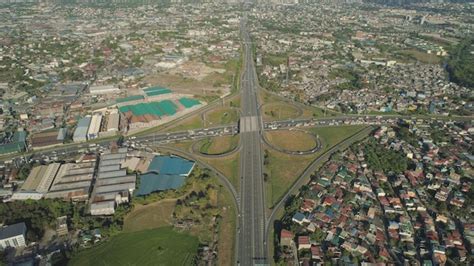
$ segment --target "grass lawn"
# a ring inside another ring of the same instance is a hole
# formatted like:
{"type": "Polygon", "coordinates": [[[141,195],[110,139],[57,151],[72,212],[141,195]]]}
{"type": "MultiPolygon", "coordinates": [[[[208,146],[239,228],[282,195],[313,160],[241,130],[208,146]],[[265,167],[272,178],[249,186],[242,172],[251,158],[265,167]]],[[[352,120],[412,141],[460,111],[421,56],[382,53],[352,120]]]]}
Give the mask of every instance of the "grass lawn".
{"type": "Polygon", "coordinates": [[[267,149],[269,160],[268,158],[269,164],[265,166],[265,172],[269,175],[268,179],[265,183],[266,189],[266,196],[267,206],[271,207],[281,199],[281,198],[300,175],[309,164],[327,150],[346,138],[352,135],[365,126],[340,126],[312,128],[311,131],[319,136],[322,143],[322,149],[314,154],[301,156],[295,156],[286,154],[273,150],[267,149]]]}
{"type": "Polygon", "coordinates": [[[223,154],[231,151],[237,147],[239,140],[239,136],[235,135],[237,136],[220,136],[206,139],[201,141],[200,152],[206,154],[223,154]]]}
{"type": "Polygon", "coordinates": [[[156,228],[171,225],[172,214],[174,210],[176,203],[176,199],[165,199],[146,205],[136,205],[132,211],[125,217],[124,224],[124,228],[123,228],[125,232],[133,232],[156,228]]]}
{"type": "Polygon", "coordinates": [[[228,124],[237,123],[237,122],[239,118],[239,113],[237,109],[233,109],[228,107],[220,107],[210,111],[205,114],[206,118],[206,126],[226,125],[228,124]]]}
{"type": "Polygon", "coordinates": [[[297,130],[278,130],[276,131],[271,131],[265,132],[267,138],[270,143],[278,147],[291,151],[304,151],[309,150],[313,148],[317,145],[315,138],[309,134],[305,132],[297,130]]]}
{"type": "Polygon", "coordinates": [[[163,227],[157,229],[138,231],[140,232],[122,233],[95,247],[80,252],[70,260],[69,265],[145,265],[187,265],[191,264],[193,256],[196,254],[199,242],[197,237],[175,231],[170,227],[163,227]]]}
{"type": "Polygon", "coordinates": [[[271,103],[264,106],[263,109],[263,115],[264,120],[268,121],[277,120],[283,120],[287,119],[296,118],[299,116],[299,111],[297,107],[287,103],[283,102],[274,102],[276,103],[271,103]]]}

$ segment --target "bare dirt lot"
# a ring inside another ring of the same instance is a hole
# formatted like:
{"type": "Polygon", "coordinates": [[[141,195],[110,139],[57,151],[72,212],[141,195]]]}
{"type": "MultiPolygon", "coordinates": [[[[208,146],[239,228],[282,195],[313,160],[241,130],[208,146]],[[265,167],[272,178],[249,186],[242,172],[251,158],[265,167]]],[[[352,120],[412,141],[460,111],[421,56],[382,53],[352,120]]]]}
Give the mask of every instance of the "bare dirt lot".
{"type": "Polygon", "coordinates": [[[175,92],[200,96],[220,96],[230,91],[231,84],[226,73],[226,68],[212,68],[205,65],[204,63],[190,61],[182,64],[172,69],[145,77],[144,81],[150,84],[157,84],[171,89],[175,92]]]}

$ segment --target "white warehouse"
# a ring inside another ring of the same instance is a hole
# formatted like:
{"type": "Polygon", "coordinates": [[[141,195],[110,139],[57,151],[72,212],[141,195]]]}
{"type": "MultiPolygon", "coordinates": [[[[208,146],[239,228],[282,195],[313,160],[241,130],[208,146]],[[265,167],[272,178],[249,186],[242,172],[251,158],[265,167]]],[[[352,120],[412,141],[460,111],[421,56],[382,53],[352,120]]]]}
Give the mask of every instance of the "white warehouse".
{"type": "Polygon", "coordinates": [[[102,115],[100,114],[95,114],[94,116],[93,114],[91,121],[88,131],[87,135],[89,140],[97,138],[101,127],[102,119],[102,115]]]}

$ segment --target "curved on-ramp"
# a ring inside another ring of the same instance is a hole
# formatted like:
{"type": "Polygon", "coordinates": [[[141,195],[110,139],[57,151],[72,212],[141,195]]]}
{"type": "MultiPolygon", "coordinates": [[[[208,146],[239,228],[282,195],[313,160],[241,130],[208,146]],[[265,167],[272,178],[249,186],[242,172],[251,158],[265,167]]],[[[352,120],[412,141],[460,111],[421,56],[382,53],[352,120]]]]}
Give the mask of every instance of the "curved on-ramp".
{"type": "Polygon", "coordinates": [[[320,138],[312,133],[301,129],[295,129],[291,130],[287,129],[278,129],[281,131],[285,130],[288,131],[298,131],[303,132],[313,137],[315,141],[316,145],[316,146],[310,149],[306,150],[300,150],[302,151],[296,150],[288,150],[278,146],[270,142],[266,136],[265,131],[262,135],[263,142],[268,146],[273,149],[286,154],[293,155],[307,155],[312,154],[320,150],[322,146],[320,138]]]}

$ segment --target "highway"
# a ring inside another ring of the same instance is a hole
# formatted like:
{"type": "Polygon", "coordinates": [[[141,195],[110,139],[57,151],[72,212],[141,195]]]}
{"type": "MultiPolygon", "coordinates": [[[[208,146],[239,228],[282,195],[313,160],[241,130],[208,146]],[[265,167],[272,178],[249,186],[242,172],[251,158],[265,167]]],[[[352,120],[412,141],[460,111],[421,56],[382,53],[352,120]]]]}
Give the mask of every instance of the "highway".
{"type": "Polygon", "coordinates": [[[246,18],[241,19],[241,31],[244,48],[244,66],[241,81],[241,114],[239,127],[240,131],[241,149],[240,163],[241,183],[241,210],[239,223],[240,227],[238,231],[238,264],[247,265],[265,264],[267,260],[265,241],[265,207],[263,179],[263,156],[261,144],[261,134],[263,129],[262,120],[259,111],[257,89],[258,88],[255,68],[252,56],[252,50],[250,37],[246,28],[246,18]]]}

